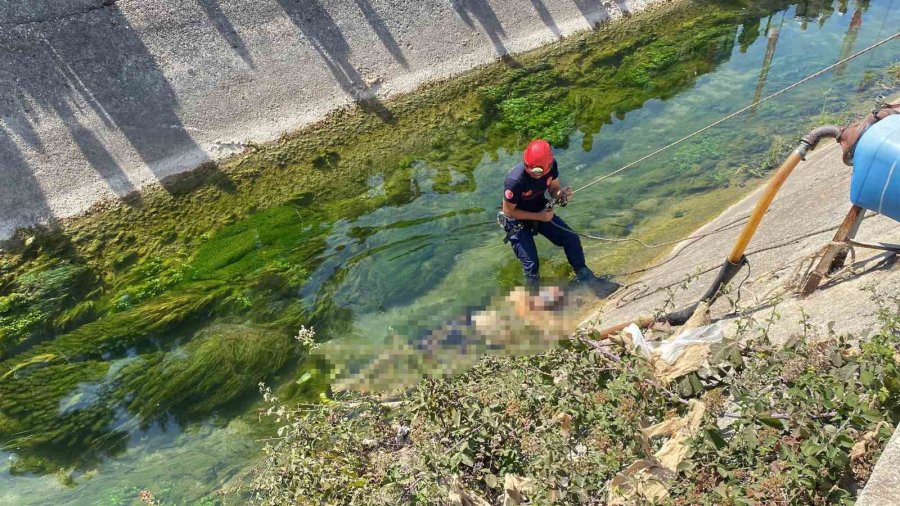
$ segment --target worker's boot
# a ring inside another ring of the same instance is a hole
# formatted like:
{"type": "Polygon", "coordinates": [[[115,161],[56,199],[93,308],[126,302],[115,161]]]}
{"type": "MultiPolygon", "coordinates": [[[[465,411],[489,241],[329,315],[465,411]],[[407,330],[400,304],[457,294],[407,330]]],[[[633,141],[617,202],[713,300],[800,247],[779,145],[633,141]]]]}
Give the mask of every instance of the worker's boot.
{"type": "Polygon", "coordinates": [[[587,267],[582,267],[576,274],[578,282],[590,287],[595,294],[601,299],[606,298],[612,294],[622,286],[606,277],[598,277],[587,267]]]}
{"type": "Polygon", "coordinates": [[[540,285],[539,278],[526,275],[524,281],[525,288],[528,290],[531,295],[537,294],[540,289],[540,285]]]}

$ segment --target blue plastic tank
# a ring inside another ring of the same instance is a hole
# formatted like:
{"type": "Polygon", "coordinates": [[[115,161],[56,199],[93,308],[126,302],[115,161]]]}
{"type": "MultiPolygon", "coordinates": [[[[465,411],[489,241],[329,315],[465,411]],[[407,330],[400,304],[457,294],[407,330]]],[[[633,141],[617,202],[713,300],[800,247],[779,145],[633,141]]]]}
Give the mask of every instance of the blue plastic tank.
{"type": "Polygon", "coordinates": [[[900,115],[892,115],[874,124],[865,131],[857,143],[853,159],[853,172],[851,180],[851,202],[859,206],[879,213],[900,222],[900,115]]]}

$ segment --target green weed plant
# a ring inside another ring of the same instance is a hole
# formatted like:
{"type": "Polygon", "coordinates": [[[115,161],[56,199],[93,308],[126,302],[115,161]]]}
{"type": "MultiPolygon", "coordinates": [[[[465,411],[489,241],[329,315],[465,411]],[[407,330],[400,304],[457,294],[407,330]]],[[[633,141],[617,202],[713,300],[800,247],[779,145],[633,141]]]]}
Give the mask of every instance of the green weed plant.
{"type": "MultiPolygon", "coordinates": [[[[686,412],[685,399],[654,381],[647,362],[623,352],[619,360],[575,340],[568,346],[535,357],[485,357],[470,371],[456,378],[426,380],[395,399],[348,393],[319,404],[288,408],[264,388],[264,397],[279,428],[265,448],[266,456],[255,471],[250,494],[256,504],[446,504],[453,483],[495,505],[503,502],[503,481],[508,474],[535,479],[532,504],[605,504],[608,480],[644,454],[639,429],[686,412]]],[[[694,395],[708,406],[701,431],[693,439],[665,503],[679,505],[852,504],[900,417],[900,301],[880,299],[882,327],[870,337],[858,340],[829,333],[820,336],[805,324],[785,346],[775,346],[767,340],[766,326],[741,325],[745,342],[743,367],[715,381],[705,380],[694,395]]]]}

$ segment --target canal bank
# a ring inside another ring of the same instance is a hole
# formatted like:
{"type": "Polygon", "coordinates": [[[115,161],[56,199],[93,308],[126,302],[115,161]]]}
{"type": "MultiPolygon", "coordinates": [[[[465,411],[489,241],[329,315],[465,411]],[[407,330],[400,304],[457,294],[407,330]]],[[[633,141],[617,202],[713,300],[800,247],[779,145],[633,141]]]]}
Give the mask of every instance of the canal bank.
{"type": "MultiPolygon", "coordinates": [[[[779,346],[799,339],[819,341],[847,340],[860,347],[872,346],[868,340],[879,332],[897,332],[888,325],[900,308],[900,273],[896,253],[855,247],[845,266],[827,277],[816,291],[805,297],[798,293],[851,207],[849,199],[852,168],[843,163],[841,146],[829,139],[806,158],[783,187],[764,219],[747,252],[748,263],[725,290],[725,294],[711,307],[710,318],[723,323],[726,336],[746,340],[748,352],[763,338],[779,346]]],[[[760,188],[690,235],[694,237],[676,245],[673,251],[644,269],[600,310],[583,323],[582,329],[601,329],[649,315],[666,313],[700,299],[710,285],[764,189],[760,188]]],[[[877,447],[884,449],[856,503],[860,505],[896,504],[900,497],[896,470],[900,448],[900,429],[888,440],[883,436],[877,447]]],[[[897,244],[900,240],[900,223],[868,210],[855,239],[865,243],[897,244]]]]}
{"type": "Polygon", "coordinates": [[[516,1],[424,0],[337,0],[248,2],[240,0],[168,0],[160,2],[88,0],[37,5],[5,2],[0,11],[0,47],[0,159],[5,163],[0,178],[0,238],[7,238],[15,228],[70,217],[84,211],[100,200],[120,197],[172,175],[242,150],[248,144],[266,142],[322,119],[335,109],[360,102],[375,115],[390,114],[380,102],[429,82],[444,79],[505,56],[514,65],[513,55],[592,26],[668,2],[659,0],[627,0],[616,2],[554,0],[516,1]]]}
{"type": "MultiPolygon", "coordinates": [[[[732,327],[748,318],[767,328],[769,337],[775,342],[783,343],[805,325],[843,335],[862,336],[877,326],[879,313],[900,291],[900,271],[891,252],[857,248],[845,269],[823,282],[821,288],[807,297],[798,296],[804,277],[824,247],[829,243],[851,206],[849,199],[852,168],[843,164],[840,146],[828,139],[795,170],[779,193],[748,248],[748,265],[735,278],[732,291],[711,307],[711,319],[728,321],[732,327]]],[[[675,245],[673,251],[644,269],[592,319],[600,318],[606,326],[686,306],[699,299],[711,284],[764,188],[760,188],[690,234],[694,238],[675,245]]],[[[894,244],[900,242],[900,223],[870,211],[860,228],[858,241],[894,244]]]]}

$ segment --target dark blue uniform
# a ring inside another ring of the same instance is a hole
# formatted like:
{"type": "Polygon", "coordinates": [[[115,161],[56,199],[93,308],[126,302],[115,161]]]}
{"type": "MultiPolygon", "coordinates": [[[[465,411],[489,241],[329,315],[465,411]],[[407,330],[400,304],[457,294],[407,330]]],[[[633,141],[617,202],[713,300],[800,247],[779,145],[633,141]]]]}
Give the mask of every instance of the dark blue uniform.
{"type": "MultiPolygon", "coordinates": [[[[527,283],[536,283],[539,277],[539,259],[534,237],[535,233],[542,235],[555,245],[563,247],[568,261],[576,273],[584,271],[586,266],[583,248],[577,235],[561,228],[570,229],[559,216],[554,216],[550,223],[530,220],[516,220],[507,218],[504,227],[514,252],[522,264],[527,283]]],[[[530,212],[540,212],[545,209],[548,201],[545,195],[551,182],[560,176],[555,159],[549,172],[538,180],[525,173],[525,165],[521,163],[513,167],[506,176],[504,187],[504,199],[519,209],[530,212]]]]}

